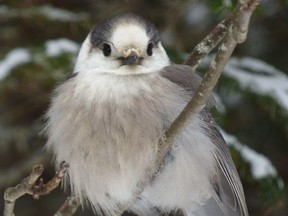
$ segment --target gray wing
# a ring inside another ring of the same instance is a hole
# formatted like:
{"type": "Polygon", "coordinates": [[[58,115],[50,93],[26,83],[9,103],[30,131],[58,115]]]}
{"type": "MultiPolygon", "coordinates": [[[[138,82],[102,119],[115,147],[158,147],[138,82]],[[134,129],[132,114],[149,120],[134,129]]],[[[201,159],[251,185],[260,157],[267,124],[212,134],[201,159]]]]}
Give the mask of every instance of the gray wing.
{"type": "Polygon", "coordinates": [[[214,184],[215,191],[221,202],[224,208],[227,215],[248,216],[248,212],[247,208],[244,194],[241,182],[237,171],[233,162],[228,148],[224,140],[211,116],[208,112],[202,113],[202,116],[205,116],[204,121],[206,121],[208,127],[206,129],[207,134],[215,145],[217,150],[215,151],[214,156],[218,164],[218,175],[213,178],[212,181],[214,184]]]}
{"type": "MultiPolygon", "coordinates": [[[[211,97],[205,108],[199,114],[203,117],[205,131],[217,149],[214,154],[215,159],[217,162],[218,175],[212,178],[211,181],[214,187],[214,201],[210,200],[207,205],[208,212],[215,207],[215,201],[226,215],[229,216],[248,216],[248,211],[246,205],[243,189],[237,171],[231,158],[229,150],[222,136],[219,131],[217,126],[210,114],[208,108],[215,104],[213,99],[211,97]]],[[[203,79],[188,66],[182,65],[170,65],[159,72],[161,76],[180,86],[193,94],[203,79]]]]}
{"type": "MultiPolygon", "coordinates": [[[[161,76],[166,78],[172,82],[180,86],[192,94],[193,94],[198,87],[201,83],[202,79],[202,77],[194,71],[193,72],[192,68],[186,65],[181,65],[173,64],[175,65],[168,66],[162,69],[159,73],[161,76]]],[[[215,100],[212,95],[205,106],[209,107],[213,107],[215,104],[215,100]]]]}

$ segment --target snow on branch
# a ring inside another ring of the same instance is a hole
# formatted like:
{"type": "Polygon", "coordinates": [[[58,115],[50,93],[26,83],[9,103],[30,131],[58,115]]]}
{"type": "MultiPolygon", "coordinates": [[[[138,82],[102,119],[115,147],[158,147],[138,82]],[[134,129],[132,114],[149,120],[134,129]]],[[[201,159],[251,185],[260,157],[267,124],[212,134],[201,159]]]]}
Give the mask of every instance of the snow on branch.
{"type": "Polygon", "coordinates": [[[73,41],[70,40],[65,38],[61,38],[53,40],[48,40],[45,44],[45,48],[46,48],[45,52],[48,57],[56,57],[64,53],[77,53],[79,50],[79,45],[73,41]]]}
{"type": "Polygon", "coordinates": [[[251,166],[251,172],[254,178],[256,179],[260,179],[269,176],[277,176],[277,172],[275,167],[274,167],[269,159],[263,155],[257,152],[245,145],[239,142],[237,138],[232,135],[229,134],[222,130],[221,129],[221,133],[227,143],[235,148],[241,155],[251,166]]]}
{"type": "Polygon", "coordinates": [[[243,89],[247,89],[257,94],[263,95],[267,95],[271,97],[284,109],[288,111],[288,76],[284,73],[280,71],[272,66],[260,60],[254,58],[248,57],[243,58],[232,58],[227,65],[224,71],[225,75],[234,79],[238,81],[241,88],[243,89]]]}
{"type": "Polygon", "coordinates": [[[36,12],[40,15],[44,16],[48,19],[53,20],[65,22],[72,21],[85,21],[83,20],[87,19],[88,15],[84,13],[74,13],[70,11],[61,8],[57,8],[50,5],[42,5],[44,6],[39,6],[35,12],[36,12]]]}
{"type": "Polygon", "coordinates": [[[4,5],[0,5],[0,16],[8,18],[21,17],[25,17],[25,18],[29,17],[40,16],[52,21],[69,22],[85,21],[89,17],[88,14],[84,13],[74,13],[70,11],[60,8],[54,7],[50,5],[45,5],[33,7],[30,7],[25,9],[21,8],[22,9],[8,8],[10,7],[4,5]]]}
{"type": "Polygon", "coordinates": [[[9,73],[9,72],[15,68],[20,65],[28,62],[31,61],[31,56],[30,52],[26,49],[22,48],[15,48],[8,53],[4,59],[0,61],[0,81],[4,79],[9,73]]]}
{"type": "MultiPolygon", "coordinates": [[[[10,73],[12,70],[23,64],[36,60],[35,55],[32,51],[27,48],[16,48],[12,50],[1,60],[0,61],[0,81],[5,79],[10,73]]],[[[73,41],[66,38],[60,38],[53,40],[49,40],[44,43],[45,49],[45,56],[50,57],[57,57],[65,53],[70,53],[74,54],[78,52],[80,47],[77,43],[73,41]]],[[[1,6],[0,8],[0,15],[1,13],[1,6]]],[[[39,62],[40,64],[43,62],[39,62]]]]}
{"type": "Polygon", "coordinates": [[[201,62],[219,43],[223,38],[227,32],[229,25],[230,27],[231,21],[231,17],[233,16],[229,16],[229,17],[225,19],[216,26],[200,43],[196,45],[196,46],[189,55],[184,63],[184,64],[188,65],[194,69],[194,71],[201,62]]]}

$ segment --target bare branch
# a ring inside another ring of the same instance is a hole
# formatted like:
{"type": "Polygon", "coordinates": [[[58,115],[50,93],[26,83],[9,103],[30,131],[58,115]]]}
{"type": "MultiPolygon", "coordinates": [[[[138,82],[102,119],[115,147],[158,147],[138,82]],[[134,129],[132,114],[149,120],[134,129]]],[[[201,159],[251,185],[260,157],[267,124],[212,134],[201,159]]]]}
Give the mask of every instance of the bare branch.
{"type": "Polygon", "coordinates": [[[236,8],[236,12],[233,24],[233,33],[233,37],[236,42],[237,40],[237,43],[243,43],[246,39],[248,31],[250,20],[252,14],[261,1],[259,0],[238,0],[238,3],[236,8]]]}
{"type": "Polygon", "coordinates": [[[189,65],[194,70],[195,70],[202,60],[216,47],[223,38],[227,32],[227,30],[231,23],[231,18],[233,14],[231,14],[231,15],[218,24],[199,44],[197,44],[185,61],[184,64],[189,65]]]}
{"type": "Polygon", "coordinates": [[[29,176],[23,179],[22,182],[15,187],[11,187],[6,189],[4,195],[4,197],[5,203],[3,216],[14,216],[14,212],[15,201],[20,197],[27,193],[31,193],[31,189],[37,180],[41,175],[44,169],[42,165],[35,165],[32,170],[32,171],[29,176]]]}
{"type": "Polygon", "coordinates": [[[4,170],[2,174],[0,177],[0,186],[1,188],[5,188],[10,186],[16,183],[21,179],[22,179],[24,174],[29,172],[34,165],[37,164],[48,164],[50,160],[50,155],[46,153],[44,155],[43,151],[42,146],[41,148],[34,151],[32,155],[26,160],[16,164],[11,167],[9,167],[5,172],[4,170]]]}
{"type": "Polygon", "coordinates": [[[55,175],[51,180],[46,183],[48,184],[43,184],[43,179],[40,179],[40,183],[37,185],[33,185],[31,192],[33,196],[33,198],[38,199],[42,195],[46,195],[50,193],[53,190],[58,187],[66,172],[69,166],[65,161],[61,162],[59,170],[57,171],[55,175]]]}
{"type": "Polygon", "coordinates": [[[228,27],[230,26],[232,21],[232,16],[236,25],[238,29],[233,32],[233,37],[237,43],[241,43],[245,41],[248,31],[248,27],[251,15],[258,4],[259,4],[260,0],[249,1],[239,2],[238,7],[242,8],[234,10],[239,13],[241,11],[242,15],[240,16],[234,12],[220,23],[195,47],[187,58],[184,64],[188,65],[195,70],[199,64],[219,43],[223,38],[227,32],[228,27]]]}
{"type": "Polygon", "coordinates": [[[44,170],[43,165],[35,165],[32,170],[32,171],[29,176],[23,179],[22,182],[15,187],[11,187],[6,189],[4,195],[5,204],[4,205],[4,211],[3,216],[14,216],[14,208],[16,200],[22,196],[26,194],[31,194],[36,199],[37,199],[42,195],[46,195],[48,194],[58,186],[67,170],[68,166],[66,162],[62,162],[59,169],[56,173],[54,177],[45,185],[42,179],[40,179],[40,182],[37,186],[36,182],[38,178],[42,175],[43,171],[44,170]]]}

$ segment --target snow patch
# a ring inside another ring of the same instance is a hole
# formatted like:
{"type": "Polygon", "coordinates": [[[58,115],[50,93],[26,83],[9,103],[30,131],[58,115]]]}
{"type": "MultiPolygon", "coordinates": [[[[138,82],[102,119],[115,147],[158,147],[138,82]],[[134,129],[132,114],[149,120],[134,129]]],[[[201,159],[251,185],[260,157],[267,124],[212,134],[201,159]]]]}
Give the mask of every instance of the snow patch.
{"type": "Polygon", "coordinates": [[[227,65],[224,70],[225,75],[234,79],[238,81],[242,89],[248,89],[253,92],[257,94],[264,95],[268,95],[274,99],[281,106],[288,111],[288,76],[274,67],[260,60],[248,57],[244,58],[232,58],[227,65]]]}
{"type": "Polygon", "coordinates": [[[36,15],[38,16],[42,16],[50,20],[57,21],[65,22],[74,21],[82,21],[88,19],[89,15],[86,13],[76,13],[63,9],[55,7],[49,5],[45,5],[28,8],[14,8],[0,5],[0,15],[11,18],[12,17],[32,17],[36,15]]]}
{"type": "Polygon", "coordinates": [[[277,172],[275,168],[272,164],[270,160],[268,158],[252,149],[247,146],[240,143],[235,136],[229,134],[222,130],[221,129],[221,133],[228,144],[232,146],[237,150],[238,150],[241,155],[246,161],[250,163],[251,167],[251,171],[254,178],[256,179],[260,179],[267,176],[277,176],[277,172]]]}
{"type": "Polygon", "coordinates": [[[12,50],[11,50],[1,62],[0,60],[0,80],[2,80],[6,78],[11,70],[17,67],[17,66],[28,62],[31,61],[31,55],[27,49],[21,48],[16,48],[12,50]]]}
{"type": "Polygon", "coordinates": [[[54,7],[48,5],[44,5],[37,8],[39,14],[43,15],[49,19],[51,20],[66,21],[76,21],[83,20],[87,18],[87,15],[82,13],[81,14],[77,14],[66,10],[54,7]]]}
{"type": "Polygon", "coordinates": [[[45,44],[46,51],[45,52],[47,56],[51,57],[55,57],[60,55],[64,53],[77,53],[79,50],[79,45],[76,43],[68,39],[64,38],[59,38],[61,39],[51,40],[47,41],[45,44]]]}

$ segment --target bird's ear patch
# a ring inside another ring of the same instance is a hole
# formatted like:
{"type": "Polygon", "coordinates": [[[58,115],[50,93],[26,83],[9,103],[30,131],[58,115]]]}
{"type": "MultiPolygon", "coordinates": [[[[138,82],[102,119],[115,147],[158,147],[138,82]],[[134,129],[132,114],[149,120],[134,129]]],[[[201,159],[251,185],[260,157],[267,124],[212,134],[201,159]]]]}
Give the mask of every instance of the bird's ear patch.
{"type": "Polygon", "coordinates": [[[93,47],[97,47],[100,48],[103,43],[109,41],[110,37],[111,38],[113,27],[115,24],[115,23],[114,19],[108,19],[99,23],[95,26],[93,28],[90,33],[91,34],[90,39],[90,41],[93,47]]]}

